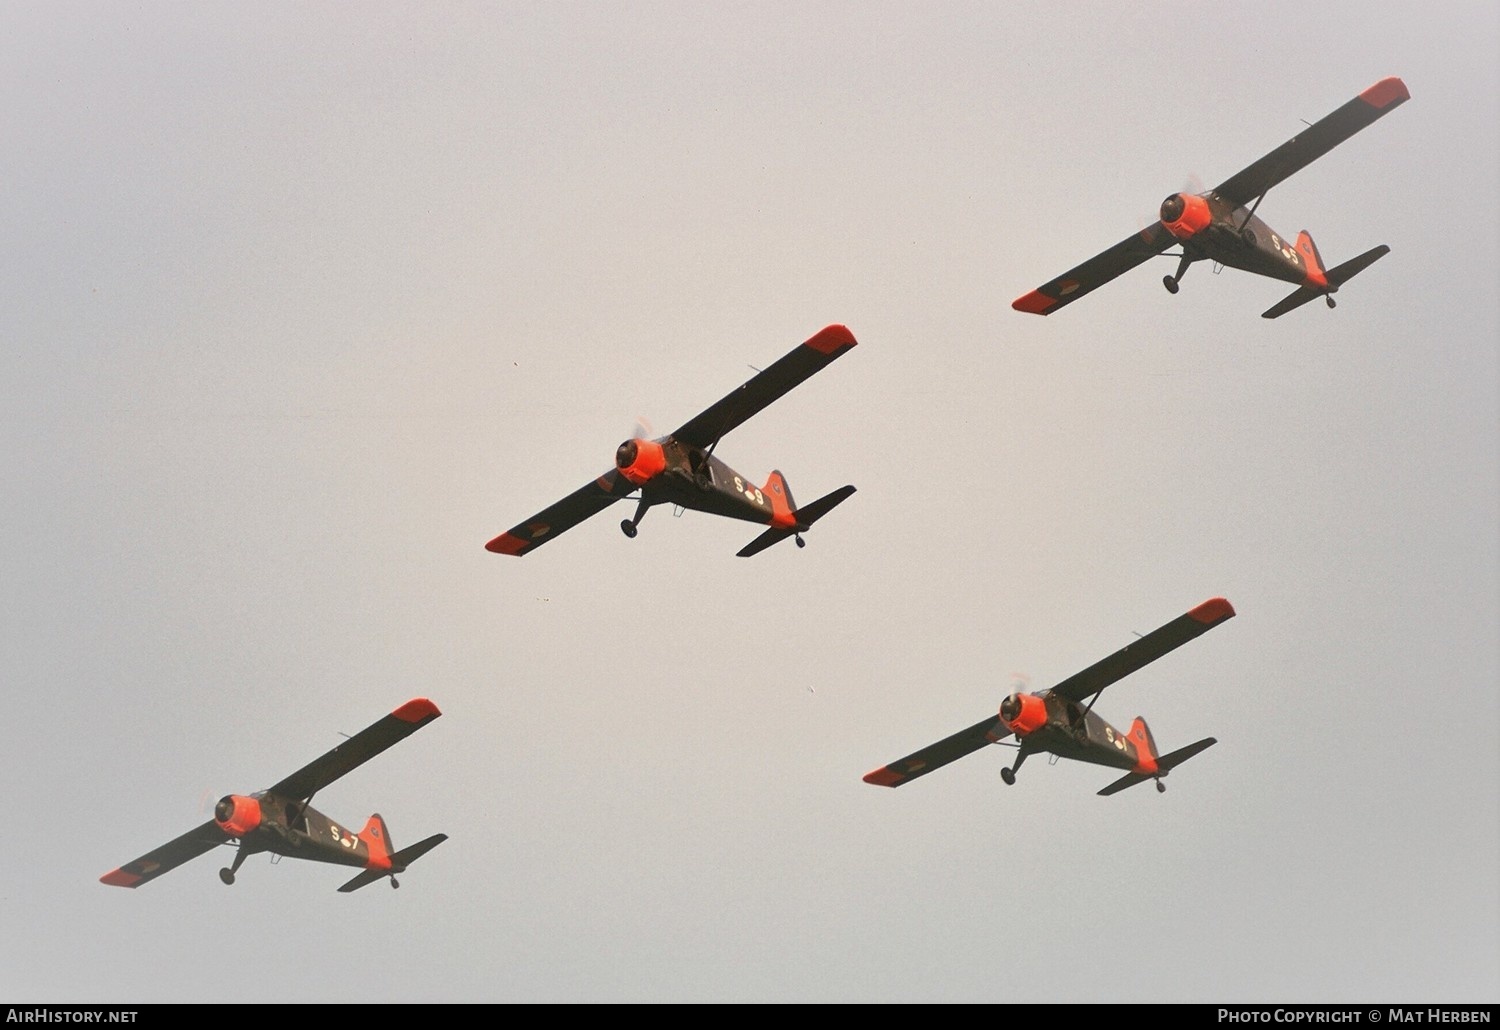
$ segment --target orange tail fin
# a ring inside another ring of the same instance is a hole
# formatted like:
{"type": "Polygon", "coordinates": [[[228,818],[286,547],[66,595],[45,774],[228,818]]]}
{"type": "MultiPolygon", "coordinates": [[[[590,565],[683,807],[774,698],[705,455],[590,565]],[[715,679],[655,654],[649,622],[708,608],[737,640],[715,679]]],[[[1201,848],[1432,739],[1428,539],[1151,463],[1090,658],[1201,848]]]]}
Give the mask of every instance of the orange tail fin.
{"type": "Polygon", "coordinates": [[[364,829],[356,836],[368,846],[369,858],[366,867],[370,869],[390,869],[392,849],[387,829],[383,819],[379,814],[373,814],[367,822],[364,829]]]}
{"type": "Polygon", "coordinates": [[[796,507],[788,484],[780,470],[773,470],[770,475],[763,489],[764,494],[773,507],[773,526],[788,527],[795,525],[796,521],[795,516],[796,507]]]}
{"type": "Polygon", "coordinates": [[[1143,718],[1136,717],[1127,736],[1135,746],[1137,763],[1132,771],[1137,773],[1150,774],[1157,772],[1158,753],[1152,734],[1143,718]]]}
{"type": "Polygon", "coordinates": [[[1299,234],[1295,249],[1302,259],[1306,270],[1305,285],[1323,287],[1328,285],[1326,271],[1315,243],[1307,231],[1303,230],[1299,234]]]}

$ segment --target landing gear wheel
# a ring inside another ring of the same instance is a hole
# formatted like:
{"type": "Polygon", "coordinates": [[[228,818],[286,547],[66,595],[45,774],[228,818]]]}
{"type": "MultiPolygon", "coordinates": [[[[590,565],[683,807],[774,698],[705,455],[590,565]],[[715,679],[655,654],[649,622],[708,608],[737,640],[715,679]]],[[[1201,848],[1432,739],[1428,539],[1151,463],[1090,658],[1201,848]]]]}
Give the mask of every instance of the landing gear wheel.
{"type": "Polygon", "coordinates": [[[1009,768],[1003,768],[1001,771],[1001,777],[1004,783],[1008,786],[1014,785],[1016,777],[1014,772],[1009,768]]]}
{"type": "Polygon", "coordinates": [[[802,537],[798,536],[795,539],[797,548],[804,548],[806,545],[805,541],[802,537]]]}
{"type": "Polygon", "coordinates": [[[1326,303],[1328,308],[1332,309],[1336,307],[1336,302],[1331,294],[1325,296],[1326,303]]]}
{"type": "Polygon", "coordinates": [[[228,867],[219,869],[219,877],[224,885],[232,885],[235,881],[235,875],[228,867]]]}
{"type": "Polygon", "coordinates": [[[1177,280],[1171,274],[1163,277],[1163,284],[1169,293],[1174,295],[1178,293],[1179,287],[1177,280]]]}
{"type": "Polygon", "coordinates": [[[399,889],[400,885],[398,880],[393,876],[390,878],[391,882],[391,887],[394,889],[399,889]]]}
{"type": "Polygon", "coordinates": [[[620,527],[625,536],[632,539],[636,537],[637,533],[637,527],[628,519],[621,522],[620,527]]]}
{"type": "Polygon", "coordinates": [[[1165,784],[1158,779],[1156,782],[1156,788],[1159,793],[1164,793],[1166,789],[1165,784]]]}

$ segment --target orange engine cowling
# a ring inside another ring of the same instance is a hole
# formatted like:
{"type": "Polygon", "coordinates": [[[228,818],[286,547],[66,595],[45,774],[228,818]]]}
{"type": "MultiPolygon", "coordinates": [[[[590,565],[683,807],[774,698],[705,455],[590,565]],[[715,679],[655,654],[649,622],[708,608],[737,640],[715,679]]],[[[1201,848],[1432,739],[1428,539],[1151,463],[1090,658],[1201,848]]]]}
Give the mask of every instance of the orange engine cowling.
{"type": "Polygon", "coordinates": [[[1047,718],[1045,701],[1039,695],[1017,693],[1009,696],[1001,704],[999,714],[1009,728],[1018,736],[1024,737],[1045,725],[1047,718]]]}
{"type": "Polygon", "coordinates": [[[631,439],[624,442],[616,449],[616,466],[625,478],[636,485],[643,484],[663,471],[666,466],[666,459],[662,445],[656,442],[642,439],[631,439]]]}
{"type": "Polygon", "coordinates": [[[1202,196],[1180,193],[1176,193],[1165,199],[1160,208],[1161,221],[1172,235],[1179,239],[1187,239],[1195,235],[1210,224],[1212,217],[1207,200],[1202,196]]]}
{"type": "Polygon", "coordinates": [[[254,798],[236,795],[227,795],[217,803],[214,811],[215,821],[224,832],[232,836],[241,837],[256,829],[261,824],[261,810],[259,801],[254,798]]]}

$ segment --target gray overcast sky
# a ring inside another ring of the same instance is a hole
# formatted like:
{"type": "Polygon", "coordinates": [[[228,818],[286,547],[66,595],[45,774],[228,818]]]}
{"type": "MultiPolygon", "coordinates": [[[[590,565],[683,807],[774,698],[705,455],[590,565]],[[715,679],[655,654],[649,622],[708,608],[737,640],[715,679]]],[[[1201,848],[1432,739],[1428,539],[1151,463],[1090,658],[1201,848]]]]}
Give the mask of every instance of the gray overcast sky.
{"type": "Polygon", "coordinates": [[[7,3],[0,6],[0,392],[7,715],[0,755],[0,1000],[18,1002],[1489,1001],[1500,997],[1500,65],[1500,12],[1485,0],[1414,5],[941,3],[7,3]],[[1047,319],[1013,312],[1010,301],[1152,220],[1162,197],[1190,182],[1217,183],[1388,74],[1405,79],[1413,99],[1271,192],[1257,213],[1284,235],[1308,228],[1330,265],[1385,242],[1393,251],[1325,306],[1262,320],[1285,284],[1196,265],[1172,298],[1153,262],[1047,319]],[[656,508],[627,542],[621,505],[522,560],[487,554],[485,541],[602,472],[638,417],[667,432],[830,322],[849,325],[858,348],[727,437],[716,453],[757,483],[779,467],[802,500],[850,482],[860,490],[796,547],[736,559],[755,526],[656,508]],[[199,823],[220,794],[260,790],[415,695],[432,697],[445,717],[318,795],[317,808],[355,825],[379,810],[399,846],[441,830],[451,837],[390,889],[337,894],[343,870],[257,856],[224,888],[224,848],[134,892],[100,885],[98,876],[199,823]],[[1014,688],[1043,689],[1216,594],[1232,600],[1239,617],[1105,692],[1096,710],[1119,726],[1143,714],[1164,751],[1211,734],[1221,742],[1154,790],[1097,798],[1111,770],[1031,759],[1013,788],[999,781],[1011,751],[984,751],[896,791],[863,784],[863,773],[983,718],[1014,688]]]}

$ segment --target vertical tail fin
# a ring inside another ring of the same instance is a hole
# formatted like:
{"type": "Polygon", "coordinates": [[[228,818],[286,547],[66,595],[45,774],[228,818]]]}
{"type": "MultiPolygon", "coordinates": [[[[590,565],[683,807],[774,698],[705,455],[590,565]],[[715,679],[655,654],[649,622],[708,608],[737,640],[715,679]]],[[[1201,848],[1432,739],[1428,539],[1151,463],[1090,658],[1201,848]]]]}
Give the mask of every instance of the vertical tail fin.
{"type": "Polygon", "coordinates": [[[1328,282],[1325,268],[1318,250],[1311,236],[1305,229],[1299,233],[1295,250],[1302,258],[1306,271],[1305,285],[1316,286],[1326,286],[1328,282]]]}
{"type": "Polygon", "coordinates": [[[1135,745],[1137,761],[1134,772],[1150,774],[1157,771],[1157,759],[1159,755],[1150,730],[1144,719],[1138,716],[1133,722],[1127,737],[1135,745]]]}
{"type": "Polygon", "coordinates": [[[764,487],[764,493],[772,505],[774,516],[773,524],[787,526],[795,524],[796,505],[787,482],[780,470],[773,470],[764,487]]]}
{"type": "Polygon", "coordinates": [[[364,829],[356,836],[367,845],[369,853],[367,868],[374,870],[387,870],[391,868],[391,855],[394,849],[391,843],[385,822],[379,814],[372,814],[368,820],[364,829]]]}

